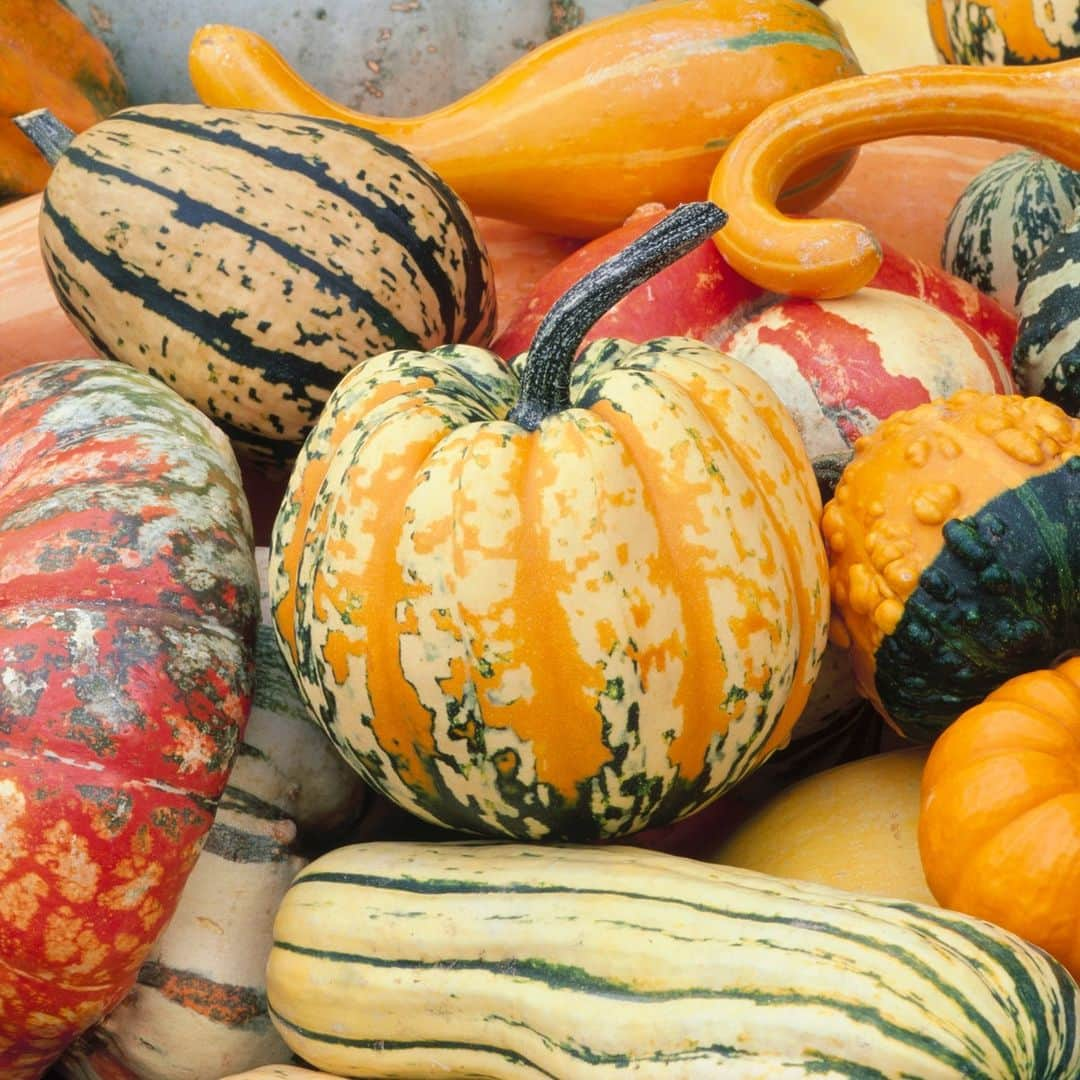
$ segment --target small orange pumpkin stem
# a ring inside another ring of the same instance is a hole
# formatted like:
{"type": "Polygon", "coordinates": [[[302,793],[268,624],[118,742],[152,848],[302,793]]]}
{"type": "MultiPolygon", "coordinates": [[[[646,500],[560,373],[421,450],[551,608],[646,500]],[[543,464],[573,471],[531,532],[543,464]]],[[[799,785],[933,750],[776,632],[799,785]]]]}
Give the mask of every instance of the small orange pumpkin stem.
{"type": "MultiPolygon", "coordinates": [[[[732,267],[759,286],[781,293],[821,298],[849,295],[870,281],[881,263],[881,248],[870,229],[841,219],[791,219],[777,210],[776,201],[785,181],[797,168],[819,158],[869,142],[902,135],[956,135],[989,137],[1019,143],[1080,170],[1080,127],[1075,116],[1080,94],[1080,59],[1021,68],[1011,67],[924,66],[849,78],[805,91],[772,104],[735,136],[713,172],[708,198],[728,209],[732,220],[714,241],[732,267]]],[[[889,200],[889,190],[882,190],[881,199],[889,200]]]]}

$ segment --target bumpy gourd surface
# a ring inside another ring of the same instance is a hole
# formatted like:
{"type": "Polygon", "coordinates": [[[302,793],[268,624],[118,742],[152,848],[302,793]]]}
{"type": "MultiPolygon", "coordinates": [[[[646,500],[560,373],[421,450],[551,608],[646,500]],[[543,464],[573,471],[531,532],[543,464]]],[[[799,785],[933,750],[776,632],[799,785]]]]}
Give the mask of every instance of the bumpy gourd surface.
{"type": "Polygon", "coordinates": [[[304,695],[348,759],[372,782],[421,816],[452,826],[525,837],[617,835],[682,816],[739,780],[786,740],[806,700],[825,645],[826,593],[815,481],[794,426],[768,386],[748,369],[688,339],[663,339],[638,347],[608,341],[594,344],[573,366],[572,408],[550,416],[532,433],[504,419],[517,397],[518,379],[497,356],[469,347],[384,354],[343,379],[301,455],[275,526],[270,573],[277,628],[304,695]]]}
{"type": "Polygon", "coordinates": [[[928,739],[1010,676],[1047,665],[1075,641],[1080,561],[1080,423],[1044,399],[967,391],[894,415],[856,444],[856,452],[823,515],[822,526],[829,551],[835,640],[849,646],[859,688],[908,736],[928,739]]]}

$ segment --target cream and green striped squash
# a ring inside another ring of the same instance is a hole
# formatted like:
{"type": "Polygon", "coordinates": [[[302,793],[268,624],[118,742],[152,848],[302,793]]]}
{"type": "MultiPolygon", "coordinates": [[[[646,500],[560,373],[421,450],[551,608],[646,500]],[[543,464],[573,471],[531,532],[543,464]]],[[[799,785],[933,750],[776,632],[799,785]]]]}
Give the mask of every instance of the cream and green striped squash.
{"type": "Polygon", "coordinates": [[[1018,298],[1018,334],[1014,352],[1014,370],[1019,385],[1025,393],[1045,397],[1074,416],[1080,416],[1080,215],[1079,211],[1068,227],[1063,229],[1031,265],[1021,282],[1018,298]]]}
{"type": "Polygon", "coordinates": [[[947,219],[941,253],[941,264],[949,272],[975,285],[1010,310],[1015,310],[1018,283],[1030,264],[1071,218],[1080,203],[1080,174],[1047,156],[1025,149],[1012,152],[983,168],[960,194],[947,219]]]}
{"type": "Polygon", "coordinates": [[[314,1068],[349,1077],[394,1078],[452,1075],[516,1080],[528,1078],[715,1077],[733,1080],[815,1077],[833,1080],[1073,1080],[1080,1075],[1080,989],[1063,968],[1041,951],[994,925],[927,905],[876,898],[625,846],[375,842],[344,847],[315,860],[298,875],[278,910],[267,974],[270,1014],[288,1045],[314,1068]]]}
{"type": "Polygon", "coordinates": [[[46,188],[41,217],[41,243],[47,269],[60,302],[98,351],[156,375],[215,420],[248,457],[290,462],[340,376],[367,357],[392,348],[425,348],[448,342],[486,343],[494,330],[495,304],[490,264],[469,209],[435,173],[402,147],[353,125],[310,117],[165,104],[125,109],[77,136],[59,157],[46,188]]]}
{"type": "Polygon", "coordinates": [[[926,10],[932,39],[939,56],[947,63],[978,65],[1024,65],[1048,63],[1080,56],[1080,9],[1075,0],[926,0],[926,10]]]}
{"type": "Polygon", "coordinates": [[[751,369],[695,340],[669,337],[639,345],[603,338],[574,358],[585,330],[611,300],[605,282],[640,283],[687,218],[700,211],[705,227],[684,229],[694,247],[725,219],[712,204],[685,204],[559,299],[529,349],[510,366],[489,351],[467,346],[385,353],[350,373],[335,390],[297,463],[274,526],[269,577],[276,629],[302,694],[349,761],[389,798],[430,822],[481,834],[583,841],[623,835],[686,817],[750,774],[789,739],[821,664],[827,637],[828,604],[817,480],[793,421],[769,385],[751,369]]]}

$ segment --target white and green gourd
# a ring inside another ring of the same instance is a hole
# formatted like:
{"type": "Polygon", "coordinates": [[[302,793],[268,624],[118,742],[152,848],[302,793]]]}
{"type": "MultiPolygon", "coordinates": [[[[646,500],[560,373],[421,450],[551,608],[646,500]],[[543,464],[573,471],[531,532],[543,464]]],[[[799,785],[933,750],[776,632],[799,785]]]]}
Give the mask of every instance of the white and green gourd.
{"type": "Polygon", "coordinates": [[[1050,956],[992,924],[924,904],[876,898],[620,845],[537,845],[480,841],[431,844],[382,842],[345,846],[309,863],[286,893],[275,922],[267,985],[271,1015],[288,1045],[309,1065],[335,1075],[372,1078],[466,1076],[511,1080],[530,1078],[722,1077],[726,1080],[863,1077],[1004,1080],[1075,1080],[1080,1074],[1080,988],[1050,956]]]}
{"type": "Polygon", "coordinates": [[[1080,214],[1079,210],[1069,225],[1062,230],[1030,266],[1021,281],[1017,303],[1019,320],[1017,341],[1014,350],[1014,373],[1023,392],[1047,398],[1074,416],[1080,416],[1080,214]]]}
{"type": "Polygon", "coordinates": [[[959,196],[947,219],[941,253],[942,268],[976,286],[1007,308],[1014,311],[1019,280],[1030,265],[1070,219],[1080,204],[1080,174],[1047,156],[1024,149],[1009,153],[979,171],[959,196]]]}
{"type": "Polygon", "coordinates": [[[269,1020],[265,992],[265,963],[270,950],[274,914],[293,877],[307,862],[306,854],[331,847],[364,810],[367,790],[310,716],[294,688],[269,625],[266,591],[267,549],[255,549],[263,602],[262,620],[257,632],[254,701],[247,729],[204,848],[188,880],[175,915],[143,965],[134,989],[109,1016],[76,1043],[57,1067],[57,1075],[68,1080],[111,1080],[122,1069],[141,1080],[207,1080],[261,1065],[290,1062],[292,1055],[269,1020]]]}

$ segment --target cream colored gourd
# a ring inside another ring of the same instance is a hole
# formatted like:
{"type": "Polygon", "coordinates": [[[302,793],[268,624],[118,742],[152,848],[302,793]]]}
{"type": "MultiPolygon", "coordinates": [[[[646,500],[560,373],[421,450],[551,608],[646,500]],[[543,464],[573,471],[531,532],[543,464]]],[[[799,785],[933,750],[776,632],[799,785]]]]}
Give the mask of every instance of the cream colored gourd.
{"type": "Polygon", "coordinates": [[[417,1078],[440,1074],[510,1080],[519,1078],[720,1077],[729,1080],[831,1075],[934,1078],[999,1077],[1014,1080],[1075,1080],[1080,1071],[1079,988],[1049,956],[995,926],[926,905],[875,898],[625,846],[374,842],[343,847],[310,863],[291,886],[278,912],[266,981],[271,1014],[293,1052],[315,1068],[352,1077],[417,1078]]]}
{"type": "Polygon", "coordinates": [[[852,891],[931,904],[937,904],[926,883],[919,856],[917,839],[920,783],[928,748],[907,746],[837,766],[808,777],[775,795],[734,831],[720,846],[706,853],[709,861],[852,891]]]}

